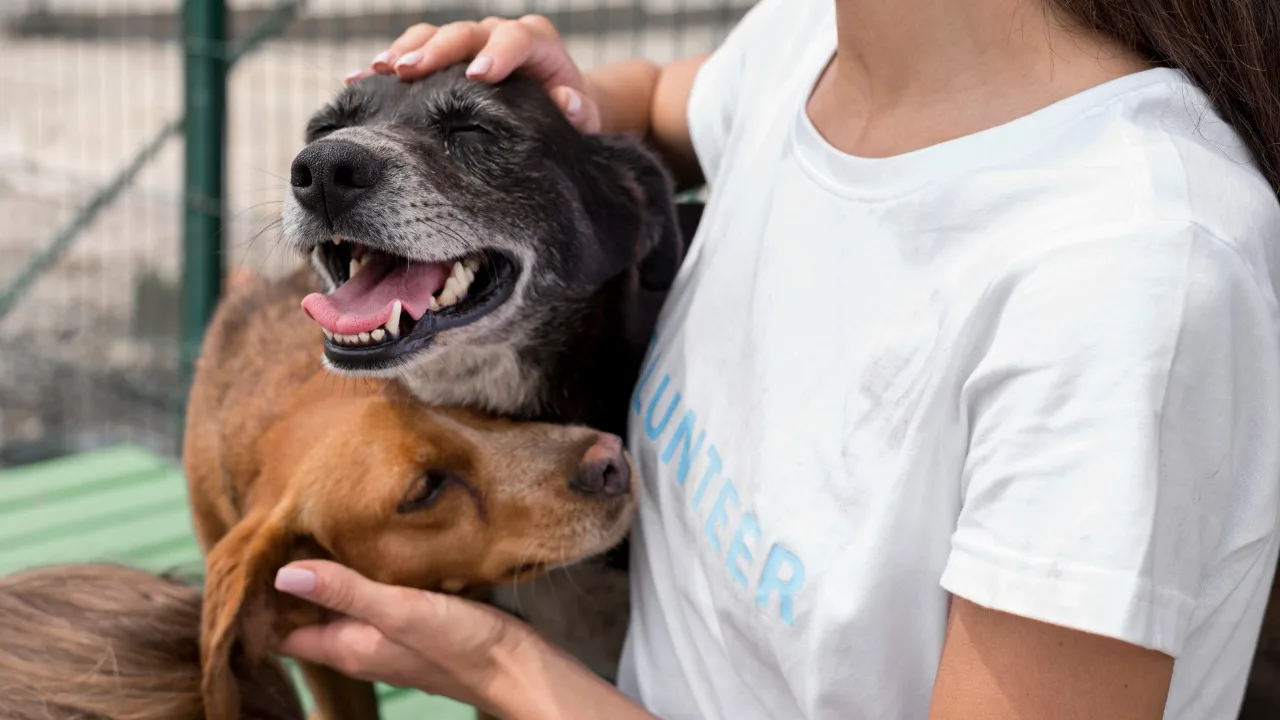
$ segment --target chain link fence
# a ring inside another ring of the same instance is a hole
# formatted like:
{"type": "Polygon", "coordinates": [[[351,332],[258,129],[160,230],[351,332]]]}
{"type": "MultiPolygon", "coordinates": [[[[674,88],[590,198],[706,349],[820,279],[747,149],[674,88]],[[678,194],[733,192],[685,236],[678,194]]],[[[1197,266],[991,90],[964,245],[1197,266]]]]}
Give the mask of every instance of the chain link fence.
{"type": "MultiPolygon", "coordinates": [[[[181,370],[180,315],[182,300],[184,149],[180,132],[184,106],[183,5],[169,0],[0,0],[0,293],[18,281],[32,261],[46,254],[52,262],[0,314],[0,467],[125,441],[175,457],[179,450],[180,414],[185,388],[181,370]],[[99,211],[90,217],[83,210],[97,201],[99,211]],[[136,173],[120,177],[132,162],[136,173]]],[[[228,77],[222,241],[227,269],[277,274],[294,260],[279,249],[272,230],[307,117],[338,90],[347,71],[363,66],[409,24],[537,13],[548,15],[560,28],[573,55],[585,69],[634,56],[663,61],[712,49],[753,0],[294,0],[297,12],[280,15],[280,0],[228,0],[226,22],[232,51],[257,31],[267,38],[232,66],[228,77]]]]}

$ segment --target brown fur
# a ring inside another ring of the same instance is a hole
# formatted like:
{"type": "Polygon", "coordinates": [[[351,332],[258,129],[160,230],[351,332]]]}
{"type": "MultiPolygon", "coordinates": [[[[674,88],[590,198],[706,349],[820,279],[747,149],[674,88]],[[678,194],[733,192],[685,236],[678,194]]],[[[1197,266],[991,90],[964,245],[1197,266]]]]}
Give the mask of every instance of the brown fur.
{"type": "MultiPolygon", "coordinates": [[[[79,564],[35,568],[0,579],[0,718],[7,720],[204,720],[199,647],[201,592],[177,580],[113,564],[79,564]]],[[[256,663],[239,655],[230,657],[228,671],[242,689],[235,717],[245,720],[302,720],[303,712],[290,680],[278,662],[256,663]]]]}
{"type": "MultiPolygon", "coordinates": [[[[184,455],[196,532],[207,555],[206,598],[202,639],[205,703],[210,720],[232,720],[237,687],[226,663],[238,644],[253,658],[268,655],[290,629],[325,618],[320,608],[272,589],[275,570],[290,561],[307,558],[334,559],[379,582],[424,589],[478,593],[495,584],[526,580],[546,569],[603,551],[621,538],[635,504],[634,490],[611,497],[576,492],[569,483],[583,468],[608,460],[632,472],[619,439],[587,428],[495,420],[467,410],[423,407],[394,383],[338,377],[320,368],[321,335],[299,317],[299,299],[312,288],[309,272],[301,271],[282,281],[251,280],[237,287],[222,304],[206,337],[190,397],[184,455]],[[398,511],[400,504],[420,490],[423,476],[442,471],[457,479],[446,483],[437,502],[420,510],[398,511]]],[[[302,666],[322,718],[376,718],[372,687],[318,667],[302,666]]]]}

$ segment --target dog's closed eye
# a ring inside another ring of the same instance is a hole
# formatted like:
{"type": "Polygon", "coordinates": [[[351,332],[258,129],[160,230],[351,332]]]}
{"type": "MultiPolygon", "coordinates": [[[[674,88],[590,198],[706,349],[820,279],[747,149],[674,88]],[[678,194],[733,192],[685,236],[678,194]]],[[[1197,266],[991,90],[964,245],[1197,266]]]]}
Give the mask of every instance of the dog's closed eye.
{"type": "Polygon", "coordinates": [[[414,481],[406,495],[397,508],[397,513],[406,514],[423,510],[432,506],[439,501],[447,487],[453,483],[462,483],[457,477],[447,471],[439,470],[430,470],[414,481]]]}
{"type": "Polygon", "coordinates": [[[464,121],[447,122],[444,126],[445,132],[454,137],[463,136],[473,136],[478,137],[492,136],[493,132],[486,127],[476,122],[464,121]]]}

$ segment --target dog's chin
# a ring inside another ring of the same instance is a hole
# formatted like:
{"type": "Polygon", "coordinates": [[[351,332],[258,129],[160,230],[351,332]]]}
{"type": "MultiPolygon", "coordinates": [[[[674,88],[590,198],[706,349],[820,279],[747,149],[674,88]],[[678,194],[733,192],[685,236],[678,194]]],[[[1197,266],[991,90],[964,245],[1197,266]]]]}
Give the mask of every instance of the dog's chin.
{"type": "Polygon", "coordinates": [[[633,492],[629,497],[615,501],[613,505],[605,510],[594,528],[586,529],[585,536],[577,544],[577,552],[561,553],[543,560],[527,562],[510,570],[504,580],[510,583],[522,583],[536,578],[553,570],[569,567],[591,561],[601,560],[627,536],[638,502],[638,496],[633,492]]]}
{"type": "MultiPolygon", "coordinates": [[[[343,335],[324,329],[324,362],[334,372],[356,376],[386,376],[429,360],[431,355],[443,348],[445,334],[480,322],[503,307],[513,297],[522,269],[515,258],[500,250],[484,250],[456,263],[467,262],[469,283],[463,293],[453,293],[449,285],[436,291],[426,309],[415,320],[413,312],[397,303],[393,314],[384,325],[359,334],[343,335]]],[[[348,259],[334,260],[332,250],[327,257],[313,257],[312,264],[323,279],[332,287],[339,288],[351,279],[345,269],[348,259]]]]}

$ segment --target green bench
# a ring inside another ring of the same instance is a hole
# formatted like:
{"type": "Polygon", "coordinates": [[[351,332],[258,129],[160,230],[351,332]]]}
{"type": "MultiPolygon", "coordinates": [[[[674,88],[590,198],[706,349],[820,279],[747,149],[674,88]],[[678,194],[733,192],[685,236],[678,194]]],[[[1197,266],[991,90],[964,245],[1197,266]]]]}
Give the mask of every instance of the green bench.
{"type": "MultiPolygon", "coordinates": [[[[28,567],[61,563],[99,561],[120,562],[156,572],[178,570],[198,577],[203,561],[191,527],[187,508],[185,483],[181,471],[165,459],[133,446],[119,446],[0,471],[0,576],[28,567]]],[[[379,686],[383,720],[473,720],[474,710],[454,701],[409,690],[379,686]]]]}

